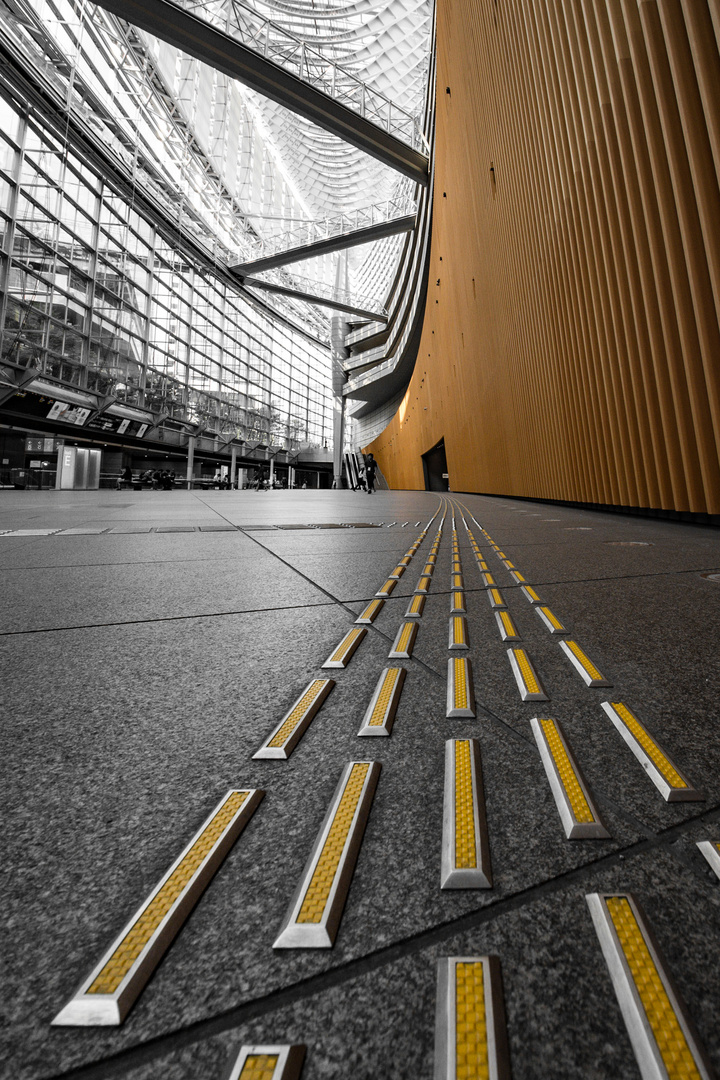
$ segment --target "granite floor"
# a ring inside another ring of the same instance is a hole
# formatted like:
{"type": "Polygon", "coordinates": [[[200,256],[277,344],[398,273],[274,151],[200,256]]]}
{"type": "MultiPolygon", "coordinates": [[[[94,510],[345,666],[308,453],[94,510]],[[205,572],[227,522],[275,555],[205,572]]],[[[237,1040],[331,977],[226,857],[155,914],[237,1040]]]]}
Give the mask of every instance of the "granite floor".
{"type": "Polygon", "coordinates": [[[412,492],[98,492],[0,493],[4,873],[2,1061],[13,1080],[59,1077],[219,1080],[240,1044],[307,1044],[303,1080],[340,1077],[428,1080],[433,1076],[437,964],[441,957],[495,955],[500,960],[512,1076],[517,1080],[641,1077],[585,898],[588,893],[632,893],[641,906],[711,1065],[720,1074],[720,882],[696,845],[720,837],[720,530],[501,498],[412,492]],[[229,789],[259,788],[266,794],[120,1026],[57,1027],[50,1024],[229,789]],[[380,762],[380,776],[333,948],[272,948],[345,765],[354,760],[380,762]],[[479,741],[492,875],[491,889],[440,890],[445,742],[471,737],[479,741]],[[567,839],[529,721],[536,716],[559,720],[607,831],[605,839],[567,839]],[[460,546],[477,717],[446,718],[452,518],[460,546]],[[702,799],[667,803],[600,706],[605,701],[626,703],[702,799]],[[522,702],[467,530],[474,534],[549,700],[522,702]],[[286,761],[252,757],[312,680],[327,677],[337,684],[286,761]],[[425,539],[345,669],[321,667],[431,518],[425,539]],[[520,571],[612,687],[587,687],[489,541],[520,571]],[[408,672],[390,738],[356,736],[382,670],[391,663],[408,672]],[[444,518],[438,558],[411,658],[389,661],[389,651],[444,518]]]}

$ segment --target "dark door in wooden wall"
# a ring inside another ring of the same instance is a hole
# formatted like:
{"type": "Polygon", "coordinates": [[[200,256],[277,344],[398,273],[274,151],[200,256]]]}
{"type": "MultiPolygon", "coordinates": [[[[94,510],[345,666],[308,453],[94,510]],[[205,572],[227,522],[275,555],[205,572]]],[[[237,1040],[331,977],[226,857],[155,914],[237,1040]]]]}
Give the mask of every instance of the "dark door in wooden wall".
{"type": "Polygon", "coordinates": [[[444,441],[443,438],[436,446],[422,455],[425,484],[425,489],[429,491],[448,491],[449,487],[447,476],[448,471],[444,441]]]}

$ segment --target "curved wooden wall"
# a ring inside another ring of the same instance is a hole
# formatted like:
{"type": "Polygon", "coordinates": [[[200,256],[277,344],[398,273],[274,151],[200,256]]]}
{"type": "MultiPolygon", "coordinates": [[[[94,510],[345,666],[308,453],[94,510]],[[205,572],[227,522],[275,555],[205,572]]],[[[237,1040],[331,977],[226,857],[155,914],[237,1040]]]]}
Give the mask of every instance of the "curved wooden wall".
{"type": "Polygon", "coordinates": [[[438,0],[438,56],[435,205],[428,305],[415,373],[397,415],[371,446],[391,487],[424,488],[421,455],[444,437],[452,489],[714,514],[720,509],[720,0],[438,0]]]}

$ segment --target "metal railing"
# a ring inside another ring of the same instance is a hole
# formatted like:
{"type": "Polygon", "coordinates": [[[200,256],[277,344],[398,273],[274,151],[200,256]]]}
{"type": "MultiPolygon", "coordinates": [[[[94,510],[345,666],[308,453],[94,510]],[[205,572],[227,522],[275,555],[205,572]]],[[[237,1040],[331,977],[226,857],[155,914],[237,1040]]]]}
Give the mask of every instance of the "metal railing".
{"type": "MultiPolygon", "coordinates": [[[[276,285],[286,288],[294,289],[305,294],[320,297],[329,302],[335,300],[348,306],[375,314],[380,318],[387,318],[389,312],[374,296],[363,295],[339,288],[314,279],[305,278],[293,273],[292,275],[269,275],[266,279],[269,285],[276,285]]],[[[250,286],[262,287],[256,280],[250,277],[246,283],[250,286]]]]}
{"type": "Polygon", "coordinates": [[[429,148],[422,127],[422,116],[412,114],[393,102],[321,51],[264,16],[242,0],[175,0],[183,9],[239,40],[243,45],[280,66],[421,153],[428,154],[429,148]]]}
{"type": "Polygon", "coordinates": [[[314,221],[298,223],[289,229],[264,238],[258,243],[254,244],[249,255],[244,251],[238,253],[237,261],[248,262],[350,233],[416,213],[416,203],[412,198],[398,200],[390,200],[355,210],[321,218],[314,221]]]}

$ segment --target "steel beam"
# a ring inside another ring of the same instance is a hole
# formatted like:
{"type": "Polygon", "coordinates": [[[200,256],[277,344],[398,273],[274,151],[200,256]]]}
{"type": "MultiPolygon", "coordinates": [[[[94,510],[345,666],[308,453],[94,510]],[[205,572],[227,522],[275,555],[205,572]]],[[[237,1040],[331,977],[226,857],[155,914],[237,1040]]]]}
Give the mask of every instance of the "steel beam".
{"type": "Polygon", "coordinates": [[[265,96],[357,147],[420,184],[428,184],[428,158],[352,110],[247,47],[233,37],[183,9],[169,0],[99,0],[99,5],[119,17],[173,45],[189,55],[244,83],[265,96]]]}
{"type": "Polygon", "coordinates": [[[388,316],[368,309],[358,307],[332,298],[315,295],[304,291],[297,290],[253,277],[245,277],[244,285],[283,295],[340,311],[377,321],[388,322],[388,316]]]}
{"type": "Polygon", "coordinates": [[[297,247],[249,262],[231,265],[230,269],[244,277],[292,263],[312,258],[398,234],[411,231],[415,227],[416,217],[412,214],[373,225],[297,247]]]}

